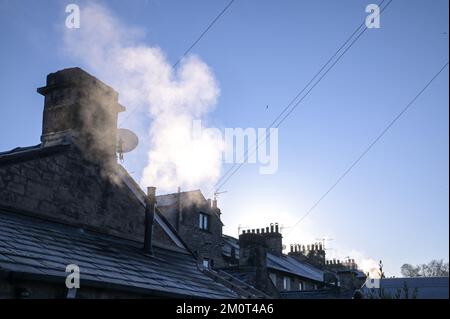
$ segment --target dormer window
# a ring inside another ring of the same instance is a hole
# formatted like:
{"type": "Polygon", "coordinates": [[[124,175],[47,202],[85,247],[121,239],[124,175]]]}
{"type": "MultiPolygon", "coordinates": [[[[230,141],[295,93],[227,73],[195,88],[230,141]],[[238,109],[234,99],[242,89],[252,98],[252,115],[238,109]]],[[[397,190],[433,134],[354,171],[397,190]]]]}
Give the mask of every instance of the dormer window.
{"type": "Polygon", "coordinates": [[[199,215],[199,228],[203,230],[209,230],[209,216],[207,214],[200,212],[199,215]]]}

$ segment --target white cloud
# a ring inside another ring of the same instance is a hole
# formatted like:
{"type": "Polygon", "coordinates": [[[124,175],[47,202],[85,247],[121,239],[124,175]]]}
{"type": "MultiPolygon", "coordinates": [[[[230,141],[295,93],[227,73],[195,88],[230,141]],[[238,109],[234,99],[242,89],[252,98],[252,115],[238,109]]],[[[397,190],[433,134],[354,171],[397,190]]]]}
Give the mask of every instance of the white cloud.
{"type": "Polygon", "coordinates": [[[204,119],[213,108],[220,93],[217,81],[209,67],[196,56],[189,56],[182,60],[177,69],[173,69],[161,48],[138,42],[144,32],[139,29],[126,26],[113,16],[107,8],[93,3],[81,6],[81,29],[67,29],[64,35],[65,51],[80,62],[101,79],[115,88],[119,93],[121,102],[130,109],[139,108],[137,114],[150,117],[151,123],[145,137],[149,139],[149,144],[147,163],[142,175],[141,184],[145,186],[154,185],[164,191],[174,191],[178,185],[187,188],[211,187],[220,175],[222,159],[222,146],[214,137],[206,135],[198,140],[192,139],[191,128],[193,119],[204,119]]]}

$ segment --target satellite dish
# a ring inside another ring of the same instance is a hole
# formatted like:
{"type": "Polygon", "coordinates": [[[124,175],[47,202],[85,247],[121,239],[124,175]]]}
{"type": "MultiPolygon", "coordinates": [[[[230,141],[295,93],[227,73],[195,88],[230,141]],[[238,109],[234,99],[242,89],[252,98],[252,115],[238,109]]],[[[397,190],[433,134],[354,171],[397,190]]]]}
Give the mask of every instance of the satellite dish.
{"type": "Polygon", "coordinates": [[[125,153],[129,152],[133,150],[137,147],[139,141],[137,135],[133,132],[130,130],[121,128],[117,130],[117,140],[116,149],[120,160],[123,161],[123,153],[125,153]]]}

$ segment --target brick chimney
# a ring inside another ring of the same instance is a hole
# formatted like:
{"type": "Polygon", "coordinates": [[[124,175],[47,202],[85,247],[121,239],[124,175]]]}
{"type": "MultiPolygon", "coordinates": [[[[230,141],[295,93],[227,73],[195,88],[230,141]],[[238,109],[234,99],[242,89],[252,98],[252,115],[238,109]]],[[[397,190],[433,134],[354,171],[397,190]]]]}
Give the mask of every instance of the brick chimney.
{"type": "Polygon", "coordinates": [[[110,87],[91,75],[79,68],[68,68],[47,75],[47,85],[36,90],[45,97],[43,117],[43,126],[41,140],[43,147],[49,146],[65,142],[77,144],[88,158],[92,160],[99,160],[103,163],[107,160],[115,160],[116,154],[117,116],[126,109],[118,103],[118,93],[110,87]]]}

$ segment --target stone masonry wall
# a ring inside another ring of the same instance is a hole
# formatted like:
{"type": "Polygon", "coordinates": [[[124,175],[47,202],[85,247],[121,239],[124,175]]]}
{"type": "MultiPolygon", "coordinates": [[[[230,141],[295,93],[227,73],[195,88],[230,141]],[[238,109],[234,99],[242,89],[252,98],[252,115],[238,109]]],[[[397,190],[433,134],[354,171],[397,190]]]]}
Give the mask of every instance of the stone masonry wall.
{"type": "Polygon", "coordinates": [[[179,226],[178,233],[190,249],[198,254],[201,263],[201,259],[206,258],[212,259],[214,264],[214,268],[225,266],[222,256],[222,224],[219,218],[210,212],[207,206],[207,202],[205,202],[203,206],[199,205],[191,205],[193,206],[183,208],[183,219],[179,226]],[[209,215],[209,230],[203,230],[199,228],[199,213],[202,212],[209,215]]]}
{"type": "MultiPolygon", "coordinates": [[[[27,212],[67,223],[90,227],[105,233],[142,242],[144,237],[144,208],[125,184],[115,182],[101,174],[100,167],[84,159],[79,150],[72,144],[68,149],[49,156],[37,156],[33,159],[4,164],[0,164],[0,205],[20,211],[27,212]]],[[[161,228],[155,223],[154,232],[155,244],[167,245],[174,245],[161,228]]]]}

